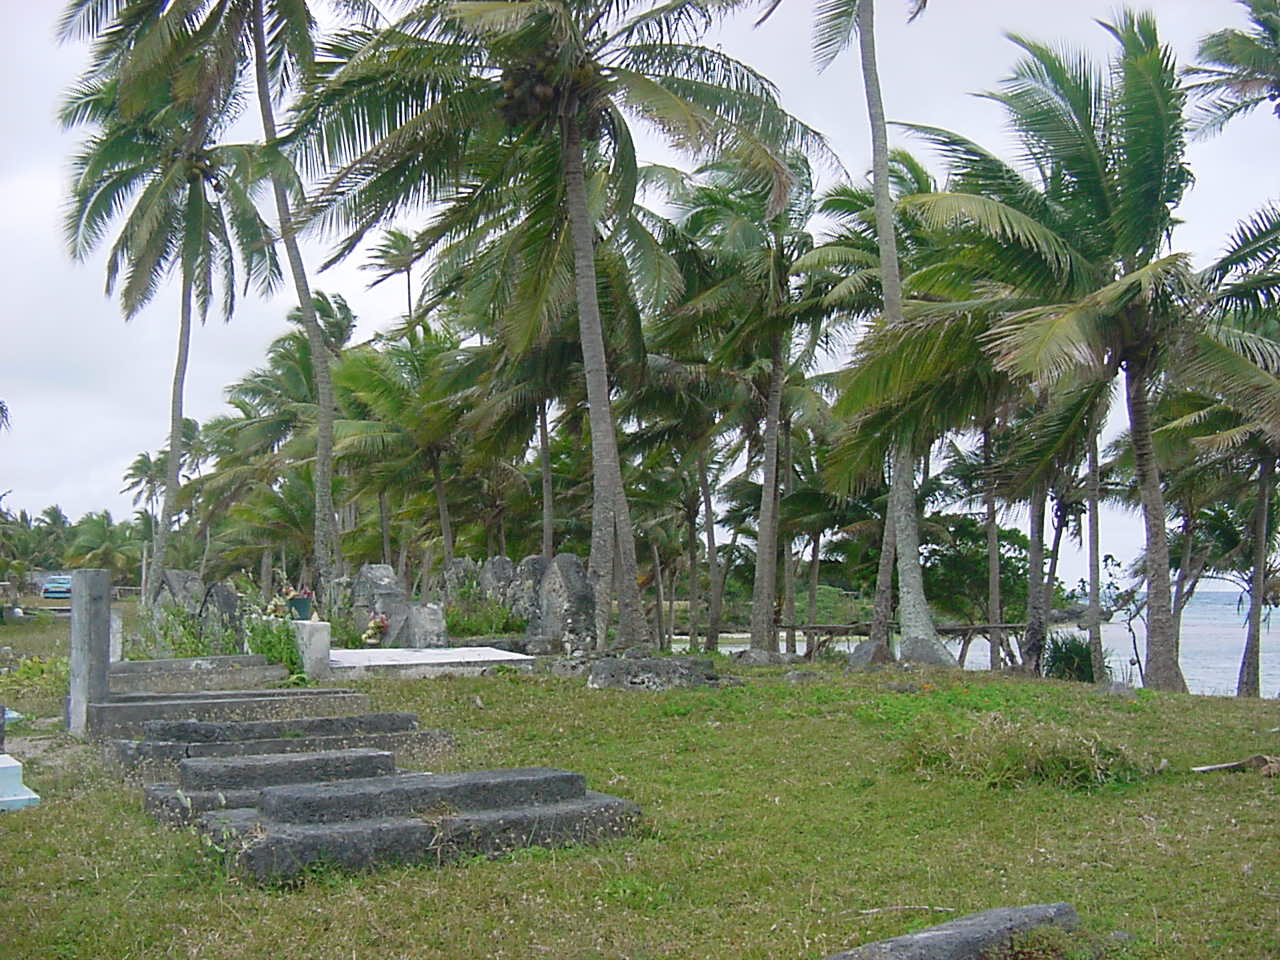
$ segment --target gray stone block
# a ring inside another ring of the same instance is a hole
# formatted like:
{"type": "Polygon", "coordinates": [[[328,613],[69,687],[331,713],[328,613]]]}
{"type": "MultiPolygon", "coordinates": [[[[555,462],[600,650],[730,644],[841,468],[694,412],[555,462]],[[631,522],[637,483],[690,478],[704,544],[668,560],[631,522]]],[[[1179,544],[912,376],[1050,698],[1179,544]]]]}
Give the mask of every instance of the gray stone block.
{"type": "Polygon", "coordinates": [[[587,792],[583,775],[553,768],[526,768],[446,774],[410,773],[394,776],[275,787],[263,790],[257,806],[266,820],[297,823],[368,819],[378,817],[445,815],[457,812],[552,803],[582,797],[587,792]]]}
{"type": "Polygon", "coordinates": [[[173,826],[187,826],[193,824],[201,815],[214,810],[231,809],[256,806],[262,788],[245,788],[204,791],[186,791],[174,784],[148,784],[143,787],[145,810],[159,822],[173,826]]]}
{"type": "Polygon", "coordinates": [[[108,572],[100,569],[82,569],[72,572],[69,684],[67,726],[73,735],[84,737],[96,734],[92,705],[109,697],[110,627],[111,584],[108,572]]]}
{"type": "Polygon", "coordinates": [[[1073,930],[1079,922],[1075,909],[1067,902],[988,910],[892,939],[864,945],[828,958],[828,960],[980,960],[986,952],[1009,943],[1014,934],[1043,926],[1054,926],[1073,930]]]}
{"type": "Polygon", "coordinates": [[[417,649],[446,647],[448,643],[444,611],[442,606],[434,603],[408,607],[406,628],[405,645],[417,649]]]}
{"type": "Polygon", "coordinates": [[[641,689],[657,691],[683,687],[705,686],[718,680],[711,660],[679,657],[665,658],[633,659],[607,657],[592,661],[588,676],[587,686],[594,689],[641,689]]]}
{"type": "Polygon", "coordinates": [[[850,671],[869,670],[879,666],[891,665],[896,662],[892,653],[885,644],[865,640],[858,643],[848,657],[846,668],[850,671]]]}
{"type": "Polygon", "coordinates": [[[571,554],[560,554],[555,557],[545,572],[540,588],[540,634],[537,638],[530,634],[528,647],[529,653],[570,653],[580,650],[594,649],[595,643],[595,608],[594,595],[587,579],[585,566],[580,558],[571,554]]]}
{"type": "Polygon", "coordinates": [[[903,637],[899,646],[899,660],[903,663],[909,663],[958,669],[959,665],[958,661],[940,641],[921,637],[903,637]]]}
{"type": "Polygon", "coordinates": [[[270,754],[256,756],[225,758],[187,758],[178,763],[179,784],[185,791],[220,790],[271,786],[287,783],[301,783],[373,777],[392,774],[395,770],[393,753],[369,749],[346,749],[316,753],[270,754]]]}
{"type": "Polygon", "coordinates": [[[804,662],[802,655],[749,648],[744,650],[736,651],[731,655],[734,660],[745,666],[772,666],[789,665],[804,662]]]}
{"type": "Polygon", "coordinates": [[[480,569],[478,577],[480,589],[487,598],[505,606],[509,606],[511,587],[516,575],[516,565],[506,556],[495,556],[486,560],[480,569]]]}

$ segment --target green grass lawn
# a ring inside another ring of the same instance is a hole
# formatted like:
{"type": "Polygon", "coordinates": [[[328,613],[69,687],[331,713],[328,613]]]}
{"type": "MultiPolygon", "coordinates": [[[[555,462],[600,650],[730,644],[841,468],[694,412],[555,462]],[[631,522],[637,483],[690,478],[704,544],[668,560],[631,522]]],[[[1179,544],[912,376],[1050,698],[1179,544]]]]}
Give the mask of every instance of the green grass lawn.
{"type": "Polygon", "coordinates": [[[320,873],[298,889],[258,889],[229,878],[194,835],[163,830],[141,812],[139,791],[100,768],[92,752],[57,734],[27,765],[27,781],[45,798],[40,807],[0,817],[0,957],[446,958],[628,957],[814,958],[992,906],[1063,900],[1075,903],[1090,930],[1132,932],[1139,942],[1116,957],[1280,957],[1280,783],[1254,774],[1192,775],[1189,766],[1279,750],[1280,703],[1143,694],[1129,701],[1068,684],[947,674],[846,676],[825,666],[820,680],[798,685],[782,680],[782,670],[750,671],[745,686],[655,694],[587,690],[581,681],[529,675],[367,683],[377,709],[416,709],[426,725],[454,729],[461,745],[447,769],[546,764],[584,772],[591,788],[634,799],[646,813],[641,834],[594,848],[524,851],[498,861],[391,869],[360,877],[320,873]],[[1116,747],[1148,769],[1167,759],[1166,772],[1083,791],[1033,779],[1018,786],[991,786],[1025,759],[1010,735],[1085,753],[1116,747]],[[947,762],[933,762],[939,743],[953,752],[947,762]],[[945,906],[955,912],[884,909],[945,906]],[[905,679],[920,689],[898,692],[905,679]]]}

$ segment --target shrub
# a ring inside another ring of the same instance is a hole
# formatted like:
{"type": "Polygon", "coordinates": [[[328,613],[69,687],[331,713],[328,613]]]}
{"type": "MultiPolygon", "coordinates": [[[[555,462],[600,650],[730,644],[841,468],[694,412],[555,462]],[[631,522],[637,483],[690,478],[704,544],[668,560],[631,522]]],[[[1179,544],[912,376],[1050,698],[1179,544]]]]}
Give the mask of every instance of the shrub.
{"type": "Polygon", "coordinates": [[[38,714],[55,714],[60,712],[61,706],[69,688],[69,658],[56,656],[52,657],[27,657],[19,660],[13,669],[0,675],[0,704],[6,704],[22,712],[38,714]]]}
{"type": "Polygon", "coordinates": [[[242,642],[233,629],[202,621],[194,612],[172,603],[139,610],[139,634],[128,641],[126,659],[185,658],[239,654],[242,642]]]}
{"type": "Polygon", "coordinates": [[[294,630],[289,620],[258,616],[249,616],[245,622],[245,632],[246,644],[250,652],[264,656],[271,662],[282,663],[288,670],[291,677],[303,676],[303,667],[301,657],[296,644],[294,630]]]}
{"type": "Polygon", "coordinates": [[[452,596],[445,608],[446,629],[450,637],[463,637],[486,636],[521,633],[527,628],[527,621],[516,616],[502,604],[488,598],[477,588],[466,588],[452,596]]]}
{"type": "Polygon", "coordinates": [[[1045,650],[1043,668],[1045,676],[1056,679],[1092,683],[1109,679],[1109,677],[1095,678],[1093,668],[1091,653],[1087,637],[1077,633],[1053,633],[1048,639],[1045,650]]]}
{"type": "Polygon", "coordinates": [[[979,780],[992,787],[1011,788],[1038,782],[1065,789],[1086,790],[1106,785],[1136,782],[1149,774],[1150,767],[1129,755],[1125,749],[1104,743],[1096,736],[1078,733],[1061,726],[1046,723],[1024,724],[994,714],[957,733],[954,727],[938,727],[915,734],[907,743],[907,756],[916,768],[949,773],[979,780]]]}

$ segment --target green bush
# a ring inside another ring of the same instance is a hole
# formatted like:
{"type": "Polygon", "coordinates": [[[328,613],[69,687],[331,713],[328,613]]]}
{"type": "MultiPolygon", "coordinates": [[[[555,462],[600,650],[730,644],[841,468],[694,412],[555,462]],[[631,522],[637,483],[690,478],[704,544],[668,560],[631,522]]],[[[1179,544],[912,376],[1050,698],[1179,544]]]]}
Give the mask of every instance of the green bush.
{"type": "Polygon", "coordinates": [[[920,770],[948,773],[979,780],[993,787],[1012,788],[1040,782],[1065,789],[1086,790],[1109,784],[1132,783],[1148,775],[1150,766],[1140,762],[1121,747],[1106,744],[1093,735],[1079,733],[1051,723],[1018,723],[996,714],[957,732],[954,727],[940,726],[921,729],[908,740],[906,750],[909,761],[920,770]]]}
{"type": "Polygon", "coordinates": [[[58,714],[69,688],[69,661],[68,657],[54,656],[50,657],[27,657],[20,660],[12,670],[0,675],[0,704],[6,704],[19,711],[40,715],[58,714]]]}
{"type": "Polygon", "coordinates": [[[284,665],[288,669],[291,678],[303,676],[303,667],[300,653],[297,648],[294,630],[289,620],[258,616],[249,616],[245,622],[245,634],[246,644],[250,652],[264,656],[270,661],[284,665]]]}
{"type": "Polygon", "coordinates": [[[1106,680],[1110,677],[1095,678],[1093,668],[1091,653],[1087,637],[1077,633],[1054,633],[1049,636],[1046,646],[1043,662],[1043,668],[1045,676],[1056,679],[1092,683],[1106,680]]]}
{"type": "Polygon", "coordinates": [[[174,604],[165,604],[157,607],[144,608],[139,611],[139,634],[126,642],[126,659],[187,658],[240,654],[241,640],[233,629],[202,621],[195,612],[174,604]]]}
{"type": "Polygon", "coordinates": [[[446,631],[450,637],[490,636],[522,633],[527,627],[527,621],[516,616],[503,605],[486,597],[477,587],[458,592],[445,606],[446,631]]]}

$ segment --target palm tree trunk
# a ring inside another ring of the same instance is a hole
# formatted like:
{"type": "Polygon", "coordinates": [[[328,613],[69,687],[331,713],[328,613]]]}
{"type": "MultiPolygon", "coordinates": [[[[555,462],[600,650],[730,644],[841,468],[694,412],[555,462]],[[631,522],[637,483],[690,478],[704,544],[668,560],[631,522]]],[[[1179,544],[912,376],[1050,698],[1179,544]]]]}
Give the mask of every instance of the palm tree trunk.
{"type": "Polygon", "coordinates": [[[1044,530],[1047,495],[1047,485],[1043,480],[1037,480],[1031,492],[1029,524],[1027,626],[1022,647],[1023,667],[1034,675],[1039,675],[1046,638],[1046,622],[1044,578],[1044,530]]]}
{"type": "Polygon", "coordinates": [[[166,483],[159,522],[156,529],[155,550],[149,576],[149,603],[155,603],[164,580],[170,531],[176,511],[179,488],[183,432],[183,396],[190,349],[193,285],[192,265],[184,263],[182,271],[179,337],[171,391],[170,428],[166,483]]]}
{"type": "Polygon", "coordinates": [[[442,474],[439,455],[434,455],[431,459],[433,474],[434,492],[436,496],[443,548],[444,568],[447,572],[452,564],[454,557],[454,549],[453,534],[445,487],[442,474]]]}
{"type": "Polygon", "coordinates": [[[666,650],[669,646],[663,609],[664,597],[663,573],[660,554],[655,539],[651,536],[650,543],[656,593],[656,601],[655,612],[657,645],[659,649],[666,650]]]}
{"type": "MultiPolygon", "coordinates": [[[[296,235],[289,197],[283,179],[273,175],[272,182],[280,230],[311,355],[317,402],[316,424],[314,553],[316,570],[323,591],[330,589],[334,569],[339,564],[340,550],[332,492],[335,401],[327,347],[315,311],[313,298],[296,235]]],[[[277,138],[267,60],[262,0],[254,0],[253,13],[254,67],[257,97],[265,141],[269,143],[277,138]]]]}
{"type": "Polygon", "coordinates": [[[774,611],[777,589],[777,509],[778,455],[781,401],[784,375],[782,338],[775,334],[770,341],[771,366],[768,387],[764,436],[764,458],[754,580],[751,614],[751,648],[775,651],[774,611]]]}
{"type": "Polygon", "coordinates": [[[1096,427],[1090,431],[1086,493],[1088,517],[1088,565],[1089,569],[1088,604],[1086,620],[1093,678],[1095,682],[1103,682],[1106,678],[1106,666],[1101,627],[1102,615],[1100,593],[1101,587],[1100,532],[1100,501],[1101,497],[1098,432],[1096,427]]]}
{"type": "MultiPolygon", "coordinates": [[[[987,472],[984,485],[984,497],[988,568],[988,614],[991,625],[1002,623],[1001,576],[1000,547],[996,501],[995,480],[993,473],[993,450],[991,424],[985,422],[982,432],[982,452],[984,468],[987,472]]],[[[1002,669],[1001,647],[1003,639],[1003,631],[992,625],[987,632],[990,649],[990,670],[997,671],[1002,669]]]]}
{"type": "MultiPolygon", "coordinates": [[[[821,556],[821,530],[816,530],[811,534],[812,542],[812,555],[809,572],[806,624],[812,625],[816,624],[817,610],[817,590],[819,583],[821,556]]],[[[806,653],[814,649],[818,639],[816,634],[810,635],[806,633],[806,653]]]]}
{"type": "Polygon", "coordinates": [[[544,560],[549,563],[554,553],[554,525],[555,513],[554,494],[549,445],[549,434],[547,420],[547,402],[543,401],[539,407],[539,453],[541,476],[542,502],[542,525],[541,550],[544,560]]]}
{"type": "MultiPolygon", "coordinates": [[[[564,105],[565,186],[574,256],[575,284],[592,445],[593,491],[591,543],[588,574],[597,602],[597,624],[602,610],[612,607],[611,569],[615,536],[621,540],[618,551],[622,566],[619,578],[619,645],[625,647],[643,644],[647,636],[638,586],[634,535],[624,490],[611,405],[607,358],[597,295],[597,279],[594,256],[595,233],[587,203],[583,151],[575,99],[564,105]]],[[[604,646],[607,637],[598,634],[597,645],[604,646]]]]}
{"type": "Polygon", "coordinates": [[[1264,454],[1260,465],[1253,527],[1254,547],[1253,566],[1250,593],[1250,606],[1246,640],[1238,677],[1237,695],[1241,697],[1260,697],[1260,636],[1262,609],[1265,600],[1267,563],[1269,542],[1268,527],[1269,506],[1275,466],[1275,456],[1269,451],[1264,454]]]}
{"type": "Polygon", "coordinates": [[[1054,593],[1061,542],[1065,529],[1067,518],[1059,503],[1055,503],[1056,507],[1055,512],[1052,546],[1048,555],[1048,567],[1044,584],[1046,618],[1053,609],[1054,593]]]}
{"type": "Polygon", "coordinates": [[[923,575],[919,557],[919,539],[917,513],[913,480],[914,460],[909,445],[903,444],[896,449],[891,490],[892,512],[894,516],[899,592],[899,616],[903,650],[928,644],[940,655],[950,656],[939,640],[928,605],[923,583],[923,575]]]}
{"type": "Polygon", "coordinates": [[[688,603],[689,649],[692,653],[696,649],[699,619],[700,594],[698,580],[698,571],[696,517],[696,505],[694,511],[686,513],[687,540],[686,547],[688,562],[688,603]]]}
{"type": "MultiPolygon", "coordinates": [[[[783,538],[783,617],[788,625],[785,635],[785,652],[792,654],[796,653],[795,609],[796,579],[795,559],[793,555],[793,539],[789,536],[783,538]]],[[[789,418],[783,425],[782,442],[783,449],[781,494],[784,498],[792,493],[793,479],[793,472],[791,422],[789,418]]],[[[781,526],[781,510],[777,521],[781,526]]]]}
{"type": "Polygon", "coordinates": [[[379,519],[381,538],[381,555],[383,563],[389,565],[391,561],[391,547],[388,511],[387,496],[385,491],[379,491],[378,496],[379,519]]]}
{"type": "Polygon", "coordinates": [[[1170,589],[1169,562],[1165,504],[1152,439],[1146,364],[1138,360],[1131,360],[1125,366],[1126,394],[1137,479],[1142,504],[1146,538],[1147,592],[1147,661],[1144,677],[1144,684],[1153,689],[1185,693],[1187,689],[1179,664],[1178,639],[1173,630],[1170,589]]]}
{"type": "Polygon", "coordinates": [[[882,536],[869,638],[872,643],[891,653],[890,640],[893,605],[893,576],[896,560],[896,531],[892,508],[893,504],[891,495],[887,500],[882,536]]]}
{"type": "Polygon", "coordinates": [[[717,650],[723,599],[723,581],[720,574],[715,535],[715,515],[713,510],[708,469],[705,451],[700,450],[698,456],[698,464],[700,491],[703,511],[706,542],[709,592],[707,633],[705,648],[708,653],[717,650]]]}

